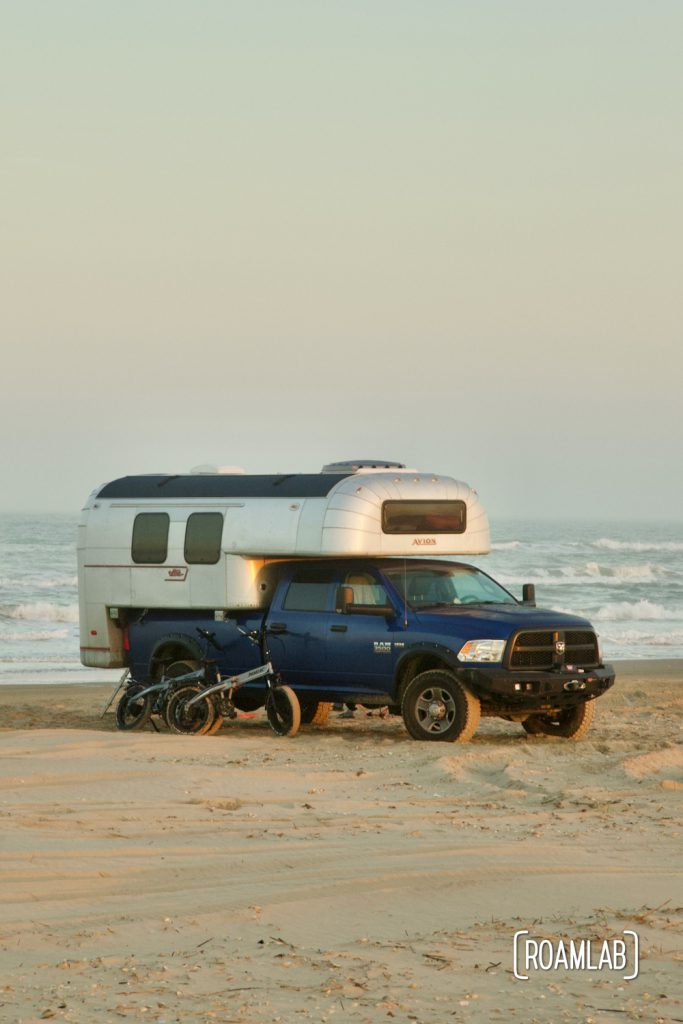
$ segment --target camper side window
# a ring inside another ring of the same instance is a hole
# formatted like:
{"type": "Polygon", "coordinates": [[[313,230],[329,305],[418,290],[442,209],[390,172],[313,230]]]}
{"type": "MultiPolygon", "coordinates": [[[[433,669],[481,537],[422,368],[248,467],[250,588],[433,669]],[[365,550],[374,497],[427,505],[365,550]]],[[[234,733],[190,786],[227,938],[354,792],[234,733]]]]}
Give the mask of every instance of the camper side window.
{"type": "Polygon", "coordinates": [[[132,559],[134,563],[151,564],[160,564],[166,561],[168,551],[169,515],[165,513],[141,513],[136,516],[133,527],[132,546],[132,559]]]}
{"type": "Polygon", "coordinates": [[[193,513],[188,518],[186,527],[184,551],[185,561],[189,564],[216,564],[220,556],[223,525],[223,513],[193,513]]]}

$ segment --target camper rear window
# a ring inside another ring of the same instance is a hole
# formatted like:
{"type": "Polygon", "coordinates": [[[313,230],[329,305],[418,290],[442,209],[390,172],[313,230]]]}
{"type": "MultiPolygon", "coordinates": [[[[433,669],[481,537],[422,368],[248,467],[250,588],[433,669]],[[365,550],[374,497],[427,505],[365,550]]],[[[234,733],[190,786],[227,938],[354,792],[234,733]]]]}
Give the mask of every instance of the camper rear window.
{"type": "Polygon", "coordinates": [[[223,513],[194,513],[189,516],[186,527],[184,551],[185,561],[189,564],[216,564],[220,556],[223,525],[223,513]]]}
{"type": "Polygon", "coordinates": [[[152,564],[160,564],[166,561],[168,550],[169,515],[165,513],[141,513],[136,516],[133,527],[132,548],[132,558],[135,563],[152,564]]]}
{"type": "Polygon", "coordinates": [[[393,500],[384,502],[382,508],[382,531],[387,534],[462,534],[466,528],[466,502],[459,500],[419,500],[409,501],[393,500]]]}

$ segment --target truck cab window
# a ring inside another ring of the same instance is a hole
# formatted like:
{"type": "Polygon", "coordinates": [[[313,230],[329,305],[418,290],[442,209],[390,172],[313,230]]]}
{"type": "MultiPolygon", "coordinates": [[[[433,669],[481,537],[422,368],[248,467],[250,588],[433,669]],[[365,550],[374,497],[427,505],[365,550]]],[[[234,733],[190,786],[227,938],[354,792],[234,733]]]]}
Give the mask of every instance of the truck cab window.
{"type": "Polygon", "coordinates": [[[186,527],[184,551],[185,561],[189,564],[216,564],[220,556],[224,517],[222,513],[194,513],[189,516],[186,527]]]}
{"type": "Polygon", "coordinates": [[[328,609],[331,584],[334,578],[334,573],[327,567],[307,567],[300,570],[293,575],[283,602],[283,609],[302,611],[324,611],[328,609]]]}
{"type": "Polygon", "coordinates": [[[343,585],[351,587],[353,591],[353,601],[354,605],[377,606],[385,606],[389,604],[389,599],[385,588],[374,579],[369,573],[359,572],[349,572],[345,577],[343,585]]]}
{"type": "Polygon", "coordinates": [[[133,527],[132,546],[131,553],[133,562],[140,564],[161,564],[166,561],[168,550],[168,538],[170,519],[168,513],[140,513],[135,518],[133,527]]]}
{"type": "Polygon", "coordinates": [[[484,573],[473,567],[459,566],[427,567],[414,564],[407,565],[402,569],[389,569],[386,574],[408,604],[414,609],[464,604],[516,604],[512,595],[484,573]]]}

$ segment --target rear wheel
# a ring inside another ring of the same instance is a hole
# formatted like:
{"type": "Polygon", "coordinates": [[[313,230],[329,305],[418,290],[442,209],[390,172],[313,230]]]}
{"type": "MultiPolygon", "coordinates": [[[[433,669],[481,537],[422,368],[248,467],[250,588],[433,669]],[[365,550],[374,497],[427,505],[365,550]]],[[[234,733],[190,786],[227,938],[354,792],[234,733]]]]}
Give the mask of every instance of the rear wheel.
{"type": "Polygon", "coordinates": [[[480,717],[480,702],[449,672],[437,669],[424,672],[416,676],[407,687],[402,702],[402,714],[406,728],[413,739],[426,740],[468,742],[478,727],[480,717]]]}
{"type": "Polygon", "coordinates": [[[141,684],[132,684],[127,687],[116,708],[116,724],[119,729],[129,731],[142,729],[149,721],[152,713],[152,697],[149,693],[143,697],[138,696],[147,688],[141,684]]]}
{"type": "Polygon", "coordinates": [[[321,702],[310,701],[301,703],[300,708],[301,724],[321,725],[327,723],[332,706],[332,702],[321,702]]]}
{"type": "Polygon", "coordinates": [[[522,724],[525,731],[531,735],[541,735],[554,736],[575,741],[581,739],[587,732],[593,720],[595,712],[595,701],[587,701],[573,707],[544,715],[531,715],[522,724]]]}
{"type": "Polygon", "coordinates": [[[274,687],[267,695],[265,706],[268,720],[272,729],[277,735],[292,737],[297,733],[301,722],[301,715],[299,702],[297,696],[290,687],[283,685],[274,687]]]}
{"type": "Polygon", "coordinates": [[[202,688],[195,684],[182,685],[172,692],[166,703],[166,720],[170,731],[179,734],[191,734],[198,735],[208,733],[215,721],[215,707],[211,697],[203,697],[191,705],[188,704],[191,699],[202,693],[202,688]]]}

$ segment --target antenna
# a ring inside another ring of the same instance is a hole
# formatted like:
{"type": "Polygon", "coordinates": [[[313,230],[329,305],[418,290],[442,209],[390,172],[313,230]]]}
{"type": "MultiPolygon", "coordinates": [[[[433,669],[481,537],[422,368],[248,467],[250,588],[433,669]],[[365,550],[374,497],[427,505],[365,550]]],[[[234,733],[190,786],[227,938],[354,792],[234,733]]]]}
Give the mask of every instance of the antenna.
{"type": "Polygon", "coordinates": [[[403,592],[404,599],[404,629],[408,630],[407,629],[408,625],[407,606],[407,560],[408,559],[404,558],[404,594],[403,592]]]}

